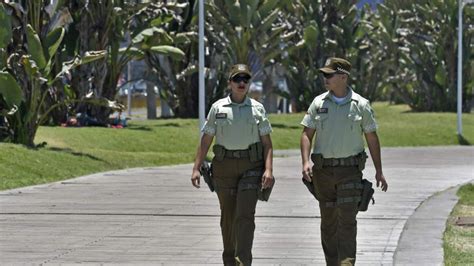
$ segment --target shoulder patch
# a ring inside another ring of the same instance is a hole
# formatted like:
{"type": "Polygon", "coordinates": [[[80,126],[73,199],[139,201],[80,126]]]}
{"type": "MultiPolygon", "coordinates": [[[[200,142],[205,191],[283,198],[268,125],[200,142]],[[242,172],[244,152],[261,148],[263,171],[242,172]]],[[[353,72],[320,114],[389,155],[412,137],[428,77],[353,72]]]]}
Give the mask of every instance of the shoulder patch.
{"type": "Polygon", "coordinates": [[[227,117],[227,113],[217,113],[215,116],[216,119],[226,119],[227,117]]]}

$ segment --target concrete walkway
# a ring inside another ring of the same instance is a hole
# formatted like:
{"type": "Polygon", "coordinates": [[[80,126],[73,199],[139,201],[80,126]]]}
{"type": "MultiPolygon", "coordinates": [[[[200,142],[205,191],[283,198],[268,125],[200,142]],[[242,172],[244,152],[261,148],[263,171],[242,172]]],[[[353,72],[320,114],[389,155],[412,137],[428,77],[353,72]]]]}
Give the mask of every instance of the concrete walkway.
{"type": "MultiPolygon", "coordinates": [[[[192,187],[190,181],[191,164],[179,166],[133,169],[96,174],[60,182],[38,186],[0,192],[0,264],[94,264],[205,265],[221,263],[221,242],[219,224],[219,209],[216,195],[210,192],[204,187],[198,190],[192,187]]],[[[443,259],[441,241],[445,220],[456,200],[453,194],[437,193],[473,180],[474,148],[457,146],[425,148],[387,148],[383,150],[384,172],[389,182],[389,192],[375,191],[376,204],[369,207],[369,211],[358,215],[358,265],[441,265],[443,259]],[[439,198],[433,194],[446,195],[450,204],[423,204],[439,198]],[[413,241],[421,241],[425,243],[429,242],[433,246],[412,245],[413,241]]],[[[254,248],[254,265],[325,265],[321,247],[319,229],[320,221],[317,203],[302,184],[300,178],[300,160],[298,151],[278,151],[274,171],[277,181],[269,202],[258,202],[254,248]]],[[[374,171],[370,162],[364,173],[366,178],[373,180],[374,171]]]]}

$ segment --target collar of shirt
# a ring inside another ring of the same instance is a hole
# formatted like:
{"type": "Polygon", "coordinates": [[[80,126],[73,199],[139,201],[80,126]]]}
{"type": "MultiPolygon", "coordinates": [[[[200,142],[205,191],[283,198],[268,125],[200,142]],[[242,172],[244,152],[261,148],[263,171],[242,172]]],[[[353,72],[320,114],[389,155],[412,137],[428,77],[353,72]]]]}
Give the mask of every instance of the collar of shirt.
{"type": "MultiPolygon", "coordinates": [[[[358,98],[349,85],[347,88],[348,92],[346,96],[345,97],[344,101],[340,102],[339,105],[341,105],[345,104],[350,101],[354,101],[358,102],[358,98]]],[[[335,100],[333,99],[332,94],[333,96],[332,92],[327,92],[327,93],[324,98],[324,99],[328,99],[337,104],[335,100]]]]}
{"type": "Polygon", "coordinates": [[[229,96],[226,97],[226,101],[225,105],[229,105],[244,106],[246,105],[251,106],[251,101],[249,97],[247,95],[245,99],[242,103],[236,103],[231,100],[231,97],[229,93],[229,96]]]}

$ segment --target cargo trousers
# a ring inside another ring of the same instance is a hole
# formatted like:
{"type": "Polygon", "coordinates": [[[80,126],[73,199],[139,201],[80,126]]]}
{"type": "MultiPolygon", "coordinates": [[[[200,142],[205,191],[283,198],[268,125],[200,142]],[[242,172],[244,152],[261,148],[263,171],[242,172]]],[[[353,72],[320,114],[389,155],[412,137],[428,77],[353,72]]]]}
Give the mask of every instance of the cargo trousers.
{"type": "Polygon", "coordinates": [[[341,202],[341,199],[356,198],[360,196],[361,190],[356,188],[348,189],[346,184],[356,183],[360,183],[362,179],[362,173],[357,166],[324,167],[321,169],[316,169],[313,165],[313,181],[316,197],[319,203],[321,218],[321,240],[327,266],[338,265],[354,265],[356,257],[356,247],[357,225],[356,216],[358,212],[358,202],[354,201],[345,202],[341,202]]]}
{"type": "Polygon", "coordinates": [[[258,198],[258,190],[244,186],[246,180],[242,177],[246,171],[253,170],[263,170],[264,166],[263,160],[255,162],[251,162],[249,158],[225,158],[221,160],[214,158],[212,162],[213,168],[213,175],[220,206],[221,214],[220,224],[223,241],[224,249],[222,256],[224,265],[251,265],[252,261],[252,249],[255,227],[255,211],[258,198]]]}

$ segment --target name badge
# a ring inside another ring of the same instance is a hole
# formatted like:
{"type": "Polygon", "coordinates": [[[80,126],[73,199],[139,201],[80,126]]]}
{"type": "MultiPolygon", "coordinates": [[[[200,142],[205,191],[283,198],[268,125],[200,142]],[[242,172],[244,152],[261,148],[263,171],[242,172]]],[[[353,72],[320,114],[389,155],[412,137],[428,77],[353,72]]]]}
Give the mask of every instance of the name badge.
{"type": "Polygon", "coordinates": [[[324,113],[328,113],[328,108],[319,108],[316,110],[318,114],[324,113]]]}
{"type": "Polygon", "coordinates": [[[215,119],[226,119],[227,117],[227,113],[217,113],[215,117],[217,118],[215,119]]]}

